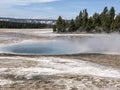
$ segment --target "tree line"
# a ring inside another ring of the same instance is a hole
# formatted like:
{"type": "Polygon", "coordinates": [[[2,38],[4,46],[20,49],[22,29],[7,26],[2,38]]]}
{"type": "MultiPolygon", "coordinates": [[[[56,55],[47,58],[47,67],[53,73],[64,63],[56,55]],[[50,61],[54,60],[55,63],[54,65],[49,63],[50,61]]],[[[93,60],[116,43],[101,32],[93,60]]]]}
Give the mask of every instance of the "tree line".
{"type": "Polygon", "coordinates": [[[48,28],[52,27],[52,25],[43,23],[26,23],[16,22],[4,21],[0,21],[0,28],[18,28],[16,29],[29,28],[27,29],[31,28],[29,29],[34,28],[48,28]]]}
{"type": "Polygon", "coordinates": [[[101,13],[99,14],[100,13],[95,13],[91,16],[88,15],[87,9],[84,9],[82,12],[81,10],[78,16],[76,16],[76,18],[69,21],[65,20],[60,16],[59,17],[57,20],[56,24],[53,27],[53,31],[56,32],[85,32],[89,33],[104,32],[108,33],[113,32],[120,32],[120,13],[116,15],[115,12],[115,11],[114,7],[111,7],[109,11],[108,7],[105,7],[101,13]]]}

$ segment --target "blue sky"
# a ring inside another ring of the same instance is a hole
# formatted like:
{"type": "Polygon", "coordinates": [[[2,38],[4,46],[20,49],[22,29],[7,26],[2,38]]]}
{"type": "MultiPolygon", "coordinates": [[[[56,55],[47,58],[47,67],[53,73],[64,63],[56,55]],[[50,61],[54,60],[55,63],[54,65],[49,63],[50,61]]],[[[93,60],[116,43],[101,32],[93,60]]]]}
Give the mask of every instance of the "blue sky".
{"type": "Polygon", "coordinates": [[[95,12],[101,13],[104,7],[107,6],[110,8],[112,6],[114,6],[116,10],[116,13],[119,13],[120,11],[120,0],[1,0],[0,3],[0,16],[4,17],[8,17],[23,18],[44,18],[51,19],[49,18],[55,19],[59,16],[61,15],[63,18],[68,19],[75,18],[75,16],[79,14],[80,10],[82,10],[86,8],[88,9],[89,15],[91,15],[95,12]]]}

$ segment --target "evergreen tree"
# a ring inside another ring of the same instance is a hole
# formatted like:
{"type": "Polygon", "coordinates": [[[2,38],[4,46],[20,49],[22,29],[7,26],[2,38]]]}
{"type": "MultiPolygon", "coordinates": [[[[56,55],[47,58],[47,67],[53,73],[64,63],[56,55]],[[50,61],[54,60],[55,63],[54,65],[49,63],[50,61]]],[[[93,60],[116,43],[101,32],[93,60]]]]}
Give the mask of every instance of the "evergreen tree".
{"type": "Polygon", "coordinates": [[[82,32],[84,29],[84,32],[101,32],[103,31],[109,33],[115,31],[120,31],[120,14],[119,14],[115,16],[115,11],[114,7],[111,7],[109,11],[107,7],[105,7],[102,12],[101,14],[97,13],[93,14],[93,16],[89,17],[88,18],[88,14],[87,9],[84,9],[82,12],[81,10],[79,14],[75,19],[74,21],[73,19],[69,22],[70,21],[66,22],[66,21],[62,19],[63,18],[59,16],[58,20],[57,21],[56,28],[58,29],[55,29],[59,32],[66,32],[66,29],[67,27],[69,32],[73,32],[79,30],[82,32]]]}
{"type": "Polygon", "coordinates": [[[69,30],[67,31],[72,32],[76,31],[75,23],[73,19],[70,21],[69,30]]]}
{"type": "Polygon", "coordinates": [[[86,8],[84,11],[83,9],[83,22],[82,20],[83,24],[84,25],[82,25],[84,29],[86,27],[88,20],[88,13],[86,8]]]}
{"type": "Polygon", "coordinates": [[[57,30],[56,25],[53,25],[53,32],[56,32],[57,30]]]}
{"type": "Polygon", "coordinates": [[[84,27],[82,26],[83,24],[83,14],[81,10],[78,16],[77,16],[75,20],[75,24],[76,30],[79,30],[80,27],[84,27]]]}
{"type": "Polygon", "coordinates": [[[115,11],[114,7],[111,7],[109,14],[110,16],[110,28],[111,30],[114,29],[114,21],[115,15],[115,11]]]}
{"type": "Polygon", "coordinates": [[[101,24],[100,15],[97,13],[96,12],[93,16],[93,19],[94,27],[102,25],[101,24]]]}
{"type": "Polygon", "coordinates": [[[88,20],[87,27],[86,25],[86,30],[87,32],[91,32],[94,27],[94,25],[93,18],[91,16],[88,20]]]}
{"type": "Polygon", "coordinates": [[[81,25],[79,25],[81,28],[83,19],[83,15],[82,11],[80,11],[79,16],[79,24],[81,25]]]}
{"type": "Polygon", "coordinates": [[[62,20],[62,32],[66,32],[66,21],[64,20],[62,20]]]}
{"type": "Polygon", "coordinates": [[[116,17],[114,23],[114,29],[120,29],[120,12],[116,17]]]}
{"type": "Polygon", "coordinates": [[[78,15],[75,20],[75,25],[76,29],[79,29],[80,25],[80,20],[78,15]]]}
{"type": "Polygon", "coordinates": [[[107,7],[106,6],[101,14],[101,21],[102,27],[105,33],[106,32],[110,32],[108,31],[110,28],[110,19],[109,12],[107,7]]]}
{"type": "Polygon", "coordinates": [[[113,21],[115,17],[115,11],[114,7],[111,7],[109,14],[110,14],[110,19],[113,21]]]}
{"type": "Polygon", "coordinates": [[[20,22],[22,23],[16,22],[4,21],[0,21],[0,28],[19,28],[17,29],[26,28],[45,28],[50,27],[52,26],[48,24],[34,23],[24,23],[20,22]]]}
{"type": "Polygon", "coordinates": [[[62,25],[63,21],[61,16],[59,16],[58,20],[57,18],[57,22],[56,29],[57,27],[57,32],[62,32],[62,28],[63,24],[62,25]]]}
{"type": "Polygon", "coordinates": [[[60,15],[59,18],[57,20],[56,27],[56,31],[59,32],[66,32],[66,21],[63,19],[62,18],[60,15]]]}

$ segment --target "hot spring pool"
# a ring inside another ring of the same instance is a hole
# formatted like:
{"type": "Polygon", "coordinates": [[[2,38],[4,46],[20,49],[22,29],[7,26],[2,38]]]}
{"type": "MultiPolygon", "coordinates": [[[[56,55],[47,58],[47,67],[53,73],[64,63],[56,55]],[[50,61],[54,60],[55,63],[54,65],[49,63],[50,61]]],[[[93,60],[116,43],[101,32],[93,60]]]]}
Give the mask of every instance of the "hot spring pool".
{"type": "Polygon", "coordinates": [[[78,48],[74,46],[75,45],[68,41],[63,41],[59,40],[57,41],[53,40],[55,41],[49,41],[33,42],[26,42],[13,45],[6,46],[1,48],[2,52],[6,53],[19,54],[35,55],[57,55],[68,54],[72,54],[77,53],[78,49],[78,48]]]}
{"type": "Polygon", "coordinates": [[[97,36],[93,37],[76,38],[65,37],[65,38],[51,40],[39,41],[38,42],[32,41],[21,42],[17,44],[10,45],[0,46],[0,53],[7,53],[18,54],[35,55],[56,55],[73,54],[87,53],[91,53],[108,54],[120,54],[120,46],[119,44],[120,38],[119,38],[120,36],[114,35],[107,35],[109,36],[105,35],[107,36],[102,37],[104,36],[96,37],[97,36]]]}

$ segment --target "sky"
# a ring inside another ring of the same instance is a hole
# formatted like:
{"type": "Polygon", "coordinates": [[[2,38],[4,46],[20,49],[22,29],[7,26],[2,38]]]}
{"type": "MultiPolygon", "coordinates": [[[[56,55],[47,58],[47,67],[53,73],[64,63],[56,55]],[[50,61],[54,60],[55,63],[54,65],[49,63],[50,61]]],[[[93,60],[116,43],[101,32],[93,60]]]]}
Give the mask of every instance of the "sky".
{"type": "Polygon", "coordinates": [[[116,10],[116,13],[119,13],[120,11],[120,0],[1,0],[0,3],[0,17],[4,17],[19,18],[31,18],[48,19],[57,19],[59,15],[66,19],[70,19],[74,18],[78,15],[81,10],[85,9],[89,10],[88,11],[90,17],[93,13],[98,12],[96,13],[101,13],[104,7],[106,6],[110,9],[111,6],[114,6],[116,10]]]}

